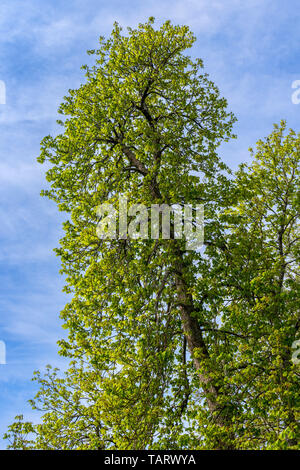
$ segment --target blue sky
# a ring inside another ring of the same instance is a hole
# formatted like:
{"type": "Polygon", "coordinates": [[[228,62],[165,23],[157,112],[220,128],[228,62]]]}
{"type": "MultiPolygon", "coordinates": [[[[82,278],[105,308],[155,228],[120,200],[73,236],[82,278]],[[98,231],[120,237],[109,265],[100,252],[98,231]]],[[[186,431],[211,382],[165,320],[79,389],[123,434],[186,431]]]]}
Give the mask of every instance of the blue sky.
{"type": "MultiPolygon", "coordinates": [[[[44,186],[44,167],[36,163],[41,139],[47,134],[56,132],[57,107],[69,88],[76,88],[84,78],[80,66],[91,61],[85,50],[96,47],[98,35],[108,35],[115,20],[125,27],[146,21],[149,16],[154,16],[158,24],[168,19],[177,24],[188,24],[197,36],[197,41],[190,54],[203,58],[206,70],[219,87],[238,119],[234,129],[239,138],[221,148],[222,157],[233,168],[243,161],[249,160],[248,147],[271,132],[273,123],[286,119],[289,126],[300,132],[300,106],[292,103],[292,82],[300,79],[299,49],[300,37],[300,10],[298,1],[258,0],[150,0],[146,2],[131,0],[116,1],[90,0],[0,0],[0,79],[6,84],[6,104],[0,104],[0,339],[7,344],[7,364],[0,366],[0,435],[4,433],[16,414],[24,413],[29,419],[34,417],[27,403],[34,393],[35,385],[31,382],[32,372],[49,364],[64,367],[63,359],[57,355],[56,341],[64,335],[58,315],[66,302],[66,296],[62,294],[63,280],[59,274],[59,261],[52,251],[62,234],[61,225],[63,214],[59,214],[54,204],[38,195],[44,186]]],[[[6,446],[0,439],[0,448],[6,446]]]]}

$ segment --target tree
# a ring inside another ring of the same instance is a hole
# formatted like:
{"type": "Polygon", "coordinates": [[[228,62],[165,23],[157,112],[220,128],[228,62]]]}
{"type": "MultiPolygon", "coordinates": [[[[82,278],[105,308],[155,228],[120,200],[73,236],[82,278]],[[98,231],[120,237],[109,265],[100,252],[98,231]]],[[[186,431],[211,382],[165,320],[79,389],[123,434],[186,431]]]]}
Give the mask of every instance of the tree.
{"type": "Polygon", "coordinates": [[[298,160],[300,137],[292,133],[282,142],[283,126],[274,130],[269,144],[260,142],[255,162],[248,172],[244,165],[233,179],[217,153],[218,146],[232,137],[233,114],[227,111],[227,103],[205,73],[201,59],[193,60],[183,52],[196,40],[187,26],[172,26],[169,21],[156,31],[151,18],[124,37],[117,23],[109,40],[100,39],[94,67],[85,67],[87,81],[77,90],[70,90],[59,111],[67,117],[61,123],[65,131],[55,137],[47,136],[42,142],[40,162],[50,162],[52,168],[46,172],[51,188],[43,193],[58,204],[59,209],[71,213],[64,225],[65,235],[58,250],[67,279],[66,291],[72,294],[72,299],[61,314],[69,333],[68,340],[60,341],[60,353],[71,359],[70,368],[63,377],[49,367],[45,376],[36,375],[41,387],[32,405],[44,412],[41,424],[34,426],[19,419],[11,426],[7,436],[13,448],[70,449],[213,449],[297,447],[297,367],[290,362],[291,344],[296,334],[297,319],[294,306],[297,296],[294,270],[299,247],[296,233],[298,160]],[[105,202],[116,206],[119,195],[126,196],[130,207],[143,203],[147,208],[154,204],[203,204],[205,208],[205,250],[187,250],[185,238],[177,239],[171,217],[171,238],[99,239],[96,232],[98,205],[105,202]],[[285,195],[288,201],[278,214],[274,208],[285,195]]]}
{"type": "Polygon", "coordinates": [[[300,319],[299,308],[299,178],[300,135],[291,130],[285,137],[286,123],[282,121],[265,140],[259,140],[255,154],[250,148],[254,160],[250,166],[242,165],[236,176],[235,184],[239,203],[224,214],[224,226],[228,227],[228,234],[221,249],[223,253],[223,267],[219,285],[224,285],[226,293],[222,299],[224,329],[229,329],[237,336],[232,341],[232,354],[228,361],[231,380],[235,387],[235,397],[243,406],[243,412],[238,419],[245,431],[238,441],[243,448],[252,448],[255,438],[255,448],[282,449],[299,448],[300,437],[299,420],[300,401],[299,388],[299,367],[291,361],[293,343],[299,334],[300,319]],[[228,306],[224,305],[225,297],[230,299],[228,306]]]}

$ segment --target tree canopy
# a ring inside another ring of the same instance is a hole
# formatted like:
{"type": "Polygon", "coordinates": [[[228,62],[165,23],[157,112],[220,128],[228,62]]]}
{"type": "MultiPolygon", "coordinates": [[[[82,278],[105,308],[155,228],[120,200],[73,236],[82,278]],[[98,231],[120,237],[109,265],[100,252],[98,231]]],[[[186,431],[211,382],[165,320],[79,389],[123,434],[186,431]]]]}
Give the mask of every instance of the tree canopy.
{"type": "Polygon", "coordinates": [[[47,179],[51,186],[42,193],[56,202],[59,209],[70,214],[64,225],[64,235],[57,250],[66,279],[66,291],[73,297],[61,313],[69,339],[59,341],[60,353],[70,359],[70,368],[64,375],[48,366],[45,374],[35,373],[40,389],[31,406],[42,411],[41,424],[26,422],[19,415],[6,434],[12,449],[299,449],[299,366],[291,361],[293,343],[299,336],[299,225],[299,171],[300,135],[287,129],[284,121],[275,126],[270,136],[258,142],[250,164],[243,164],[234,175],[217,154],[220,144],[235,137],[232,130],[235,119],[216,86],[204,71],[201,59],[193,59],[185,53],[196,39],[187,26],[174,26],[168,21],[156,30],[152,19],[123,35],[117,23],[108,39],[101,37],[99,49],[88,52],[96,57],[94,67],[84,66],[87,80],[76,90],[70,90],[59,109],[63,131],[55,137],[43,138],[39,163],[48,162],[47,179]],[[184,238],[177,240],[171,227],[170,240],[163,237],[99,239],[96,232],[98,221],[96,208],[103,203],[117,204],[120,195],[127,198],[129,207],[139,203],[149,207],[154,204],[203,204],[205,213],[204,248],[188,251],[184,238]]]}

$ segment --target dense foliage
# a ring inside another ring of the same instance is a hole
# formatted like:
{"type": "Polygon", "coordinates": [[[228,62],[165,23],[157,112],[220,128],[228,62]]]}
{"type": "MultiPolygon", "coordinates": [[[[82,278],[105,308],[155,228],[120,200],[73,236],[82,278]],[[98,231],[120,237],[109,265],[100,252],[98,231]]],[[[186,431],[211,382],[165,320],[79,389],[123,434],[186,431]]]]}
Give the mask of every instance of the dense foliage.
{"type": "Polygon", "coordinates": [[[123,35],[117,23],[108,41],[101,37],[99,50],[89,52],[96,57],[95,66],[86,68],[86,82],[77,90],[70,90],[61,107],[63,132],[55,137],[47,136],[42,143],[40,162],[50,162],[47,178],[52,187],[43,193],[55,201],[60,209],[71,215],[64,225],[65,234],[57,251],[72,299],[61,314],[69,333],[68,340],[60,340],[60,354],[70,358],[70,368],[64,375],[49,366],[45,375],[35,373],[41,387],[31,406],[43,411],[40,425],[24,422],[20,415],[6,434],[12,449],[299,449],[299,366],[291,361],[293,343],[299,336],[299,281],[296,276],[299,265],[299,170],[300,136],[291,130],[287,133],[285,121],[275,127],[270,136],[257,144],[251,164],[241,166],[234,176],[217,155],[219,145],[233,137],[232,128],[235,118],[227,109],[227,103],[205,73],[201,59],[193,60],[184,53],[196,39],[186,26],[174,26],[167,22],[156,31],[152,19],[123,35]],[[129,204],[203,204],[205,212],[205,241],[202,250],[187,250],[185,240],[176,238],[98,239],[96,232],[98,220],[95,208],[105,201],[117,205],[119,195],[127,196],[129,204]]]}

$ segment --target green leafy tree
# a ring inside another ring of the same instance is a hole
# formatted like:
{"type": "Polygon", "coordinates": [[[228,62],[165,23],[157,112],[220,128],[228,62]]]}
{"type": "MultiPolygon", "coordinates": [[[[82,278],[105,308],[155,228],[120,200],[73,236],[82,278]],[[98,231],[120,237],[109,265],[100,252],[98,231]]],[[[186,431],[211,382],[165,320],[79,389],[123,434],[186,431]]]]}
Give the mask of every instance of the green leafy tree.
{"type": "Polygon", "coordinates": [[[286,124],[283,120],[266,139],[258,141],[256,152],[250,149],[254,159],[250,166],[242,165],[236,176],[235,184],[239,202],[236,206],[225,211],[223,221],[229,230],[220,249],[223,253],[222,269],[218,284],[224,286],[224,294],[221,300],[222,320],[225,329],[230,329],[235,335],[231,343],[231,353],[228,359],[228,372],[234,385],[236,401],[243,406],[238,420],[245,431],[238,440],[243,448],[259,448],[276,449],[299,448],[300,437],[299,418],[300,405],[299,384],[299,366],[292,362],[292,344],[299,335],[300,318],[299,305],[299,206],[299,176],[300,135],[291,130],[285,136],[286,124]],[[226,298],[229,302],[225,308],[226,298]]]}
{"type": "Polygon", "coordinates": [[[70,368],[63,376],[49,367],[45,375],[35,374],[41,388],[31,406],[43,412],[40,425],[24,422],[19,416],[7,433],[11,448],[66,449],[217,449],[253,448],[297,448],[298,369],[291,361],[291,345],[297,334],[297,282],[295,273],[299,246],[296,230],[299,150],[300,137],[291,132],[283,141],[284,123],[264,142],[260,142],[252,167],[242,166],[234,180],[216,153],[219,145],[233,137],[232,128],[235,118],[227,109],[227,103],[205,73],[201,59],[193,60],[184,53],[196,39],[186,26],[172,26],[169,21],[155,31],[152,18],[124,36],[117,23],[108,41],[101,37],[99,50],[89,52],[96,55],[95,67],[85,67],[87,81],[77,90],[71,90],[61,106],[63,133],[43,140],[39,162],[50,162],[47,178],[52,187],[43,193],[58,204],[59,209],[71,213],[64,225],[65,235],[58,250],[67,282],[66,290],[73,298],[61,313],[69,333],[68,339],[60,341],[60,354],[70,358],[70,368]],[[96,209],[102,202],[116,205],[120,195],[127,197],[129,209],[134,204],[203,204],[205,208],[205,250],[186,250],[186,239],[176,239],[171,219],[171,238],[99,239],[96,233],[97,219],[96,209]]]}

